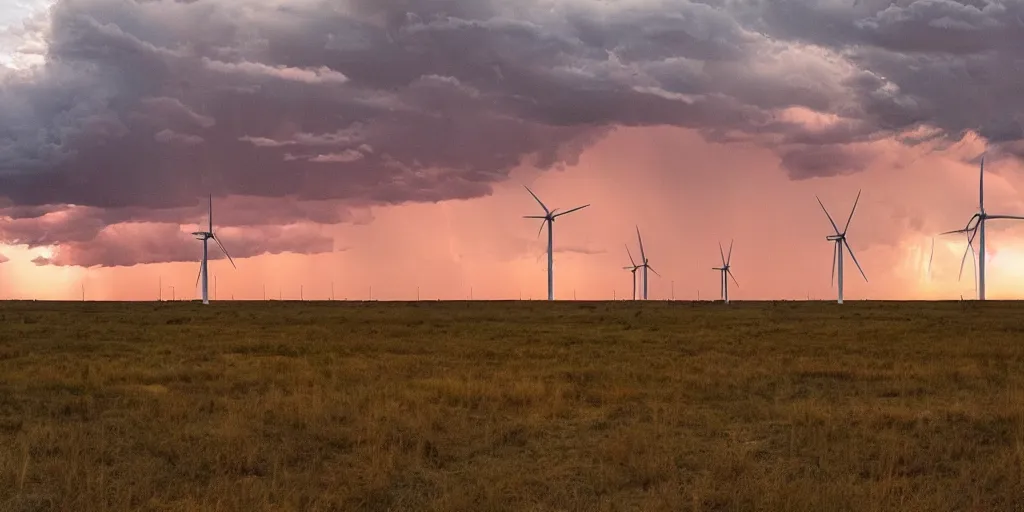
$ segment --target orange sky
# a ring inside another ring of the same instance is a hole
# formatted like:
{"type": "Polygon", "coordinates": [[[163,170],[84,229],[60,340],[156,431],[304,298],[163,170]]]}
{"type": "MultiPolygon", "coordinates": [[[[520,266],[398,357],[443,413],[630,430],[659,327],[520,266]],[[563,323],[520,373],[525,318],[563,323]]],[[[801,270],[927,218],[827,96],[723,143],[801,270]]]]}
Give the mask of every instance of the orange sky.
{"type": "MultiPolygon", "coordinates": [[[[560,218],[555,225],[555,247],[573,250],[555,253],[555,291],[557,299],[620,299],[630,294],[630,273],[620,268],[628,263],[623,244],[636,248],[634,225],[640,226],[651,263],[664,277],[651,276],[650,299],[683,299],[718,298],[718,243],[735,239],[733,271],[741,287],[731,287],[732,299],[835,299],[829,280],[832,245],[824,239],[831,229],[813,196],[817,193],[838,223],[844,222],[859,187],[864,191],[848,237],[870,281],[865,284],[847,258],[846,299],[951,299],[975,296],[970,261],[960,284],[955,279],[966,240],[958,236],[936,237],[932,276],[926,272],[932,233],[961,228],[976,208],[977,167],[961,162],[985,149],[973,138],[942,151],[929,152],[884,141],[862,149],[877,154],[869,170],[842,177],[792,181],[779,169],[777,157],[762,148],[709,143],[693,132],[674,128],[620,129],[585,152],[577,165],[563,171],[541,173],[522,168],[486,198],[373,209],[370,224],[323,227],[333,232],[339,251],[318,256],[282,255],[240,259],[236,271],[224,260],[211,261],[219,299],[262,299],[264,285],[270,298],[299,299],[328,299],[333,281],[336,299],[367,299],[396,300],[423,299],[467,299],[493,299],[544,298],[546,291],[544,236],[536,237],[539,221],[520,218],[540,211],[521,185],[528,184],[552,208],[567,208],[590,202],[591,208],[560,218]]],[[[162,279],[164,298],[194,298],[197,264],[163,264],[91,269],[36,266],[29,261],[45,250],[8,247],[2,251],[12,260],[0,266],[0,298],[80,299],[84,283],[87,300],[156,300],[162,279]]],[[[1024,298],[1024,224],[990,223],[988,285],[990,299],[1024,298]]],[[[989,213],[1024,214],[1024,206],[1014,192],[1024,182],[1009,164],[989,164],[986,185],[989,213]]]]}

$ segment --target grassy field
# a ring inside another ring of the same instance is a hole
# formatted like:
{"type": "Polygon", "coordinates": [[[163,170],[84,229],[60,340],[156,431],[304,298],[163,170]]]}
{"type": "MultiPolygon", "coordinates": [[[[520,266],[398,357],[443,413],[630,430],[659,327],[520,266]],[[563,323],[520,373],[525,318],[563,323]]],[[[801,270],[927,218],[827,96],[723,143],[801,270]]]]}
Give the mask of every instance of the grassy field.
{"type": "Polygon", "coordinates": [[[615,510],[995,511],[1024,509],[1024,303],[733,303],[523,303],[312,303],[122,304],[19,302],[0,305],[0,511],[182,510],[239,511],[284,510],[592,511],[615,510]]]}

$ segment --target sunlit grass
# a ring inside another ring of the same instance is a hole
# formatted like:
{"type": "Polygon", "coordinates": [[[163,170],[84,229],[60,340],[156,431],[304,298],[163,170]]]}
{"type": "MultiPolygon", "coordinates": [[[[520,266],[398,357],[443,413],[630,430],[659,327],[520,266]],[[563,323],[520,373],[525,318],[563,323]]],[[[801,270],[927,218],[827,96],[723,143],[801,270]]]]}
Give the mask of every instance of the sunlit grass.
{"type": "Polygon", "coordinates": [[[466,510],[748,510],[865,511],[1014,510],[1024,500],[1024,307],[1013,303],[733,303],[524,303],[216,303],[208,307],[191,304],[10,303],[0,306],[0,510],[466,510]]]}

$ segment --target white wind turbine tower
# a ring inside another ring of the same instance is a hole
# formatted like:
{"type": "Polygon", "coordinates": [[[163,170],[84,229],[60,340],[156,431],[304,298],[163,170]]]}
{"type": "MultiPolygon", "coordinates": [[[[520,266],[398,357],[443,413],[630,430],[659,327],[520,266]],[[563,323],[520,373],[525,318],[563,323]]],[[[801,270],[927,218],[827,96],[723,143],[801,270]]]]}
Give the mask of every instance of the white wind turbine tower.
{"type": "Polygon", "coordinates": [[[632,257],[628,249],[628,246],[626,246],[627,254],[629,257],[632,266],[626,266],[622,269],[630,270],[632,275],[632,300],[636,300],[636,291],[637,287],[636,280],[636,272],[641,266],[636,265],[635,261],[632,257]]]}
{"type": "MultiPolygon", "coordinates": [[[[1024,220],[1024,216],[998,215],[991,215],[985,212],[984,203],[984,156],[982,156],[980,167],[979,190],[979,211],[970,218],[965,228],[959,230],[951,231],[941,234],[967,233],[969,250],[973,248],[973,240],[977,234],[979,239],[978,260],[977,266],[978,272],[977,282],[978,294],[978,300],[986,300],[985,262],[986,248],[985,243],[986,239],[985,224],[989,219],[1001,219],[1024,220]]],[[[965,251],[961,266],[961,275],[964,262],[968,251],[965,251]]]]}
{"type": "Polygon", "coordinates": [[[843,304],[843,288],[844,282],[843,278],[844,258],[844,246],[848,250],[851,257],[866,282],[868,281],[864,273],[846,239],[846,234],[858,203],[861,192],[859,191],[845,227],[840,231],[821,201],[816,197],[821,207],[826,214],[831,224],[835,231],[835,235],[830,235],[825,238],[835,243],[832,276],[834,281],[836,274],[836,268],[838,265],[838,303],[843,304]]]}
{"type": "Polygon", "coordinates": [[[208,240],[213,239],[228,258],[233,267],[237,269],[232,259],[219,239],[213,232],[212,213],[212,194],[209,199],[209,222],[207,231],[199,231],[191,233],[203,242],[203,254],[197,279],[197,286],[202,281],[202,304],[209,304],[208,289],[208,240]]]}
{"type": "Polygon", "coordinates": [[[645,252],[643,246],[641,236],[638,227],[636,227],[641,255],[642,264],[640,266],[643,270],[642,278],[643,284],[642,295],[644,300],[648,300],[648,276],[647,271],[649,270],[660,277],[660,274],[649,265],[649,259],[645,257],[645,252]]]}
{"type": "Polygon", "coordinates": [[[732,273],[730,263],[733,246],[733,242],[731,240],[728,256],[725,255],[721,243],[719,243],[722,262],[722,267],[713,268],[713,270],[718,270],[721,274],[721,282],[720,286],[722,299],[725,304],[729,304],[728,281],[727,277],[732,278],[737,287],[739,287],[738,283],[732,273]]]}
{"type": "Polygon", "coordinates": [[[537,219],[544,219],[538,233],[538,237],[546,224],[548,228],[548,242],[547,246],[548,266],[548,301],[554,300],[553,277],[553,234],[552,230],[554,220],[559,217],[590,206],[589,204],[577,207],[557,214],[558,209],[553,210],[549,210],[539,198],[529,188],[524,186],[527,190],[540,205],[546,214],[542,216],[524,216],[524,218],[537,219]]]}

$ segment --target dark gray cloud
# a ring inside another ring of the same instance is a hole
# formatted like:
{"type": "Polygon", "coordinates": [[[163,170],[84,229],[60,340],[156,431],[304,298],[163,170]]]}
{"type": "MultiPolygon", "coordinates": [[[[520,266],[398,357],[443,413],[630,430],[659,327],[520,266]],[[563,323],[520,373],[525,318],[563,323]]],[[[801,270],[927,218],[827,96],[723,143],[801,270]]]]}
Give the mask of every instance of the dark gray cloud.
{"type": "MultiPolygon", "coordinates": [[[[871,159],[850,145],[929,126],[939,130],[929,138],[957,138],[970,129],[1014,149],[1022,134],[1017,86],[1024,77],[1015,57],[1024,40],[1021,1],[727,0],[720,2],[677,0],[604,2],[596,0],[253,0],[249,2],[178,1],[58,0],[45,21],[35,20],[19,30],[27,52],[42,52],[44,64],[0,76],[0,192],[7,200],[1,233],[5,242],[61,246],[58,264],[131,264],[154,260],[141,249],[161,254],[156,259],[192,258],[194,248],[174,238],[119,252],[103,245],[102,235],[121,224],[198,222],[196,205],[206,193],[228,199],[219,224],[257,227],[352,222],[352,212],[366,206],[480,197],[523,161],[545,170],[571,163],[589,145],[616,126],[674,125],[699,129],[713,140],[752,140],[772,147],[794,179],[857,172],[871,159]],[[814,126],[784,114],[793,106],[833,116],[828,126],[814,126]],[[246,201],[274,208],[245,208],[246,201]]],[[[320,242],[284,237],[298,251],[321,250],[320,242]]]]}
{"type": "MultiPolygon", "coordinates": [[[[37,265],[78,266],[88,267],[99,266],[129,266],[137,264],[189,261],[199,261],[201,242],[182,230],[177,224],[124,223],[109,226],[88,240],[63,242],[58,253],[52,258],[38,257],[32,261],[37,265]]],[[[333,238],[322,234],[318,228],[308,225],[294,225],[282,227],[264,226],[256,228],[231,228],[216,233],[234,260],[264,254],[276,254],[290,252],[309,254],[327,253],[335,250],[333,238]]],[[[209,259],[222,259],[226,258],[215,242],[211,241],[209,259]]]]}

